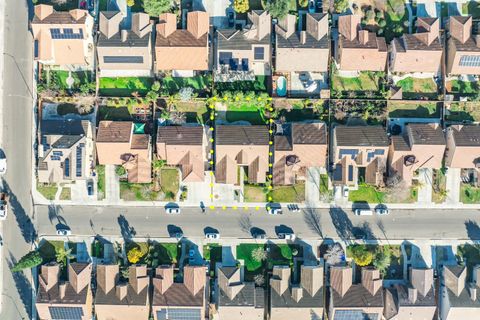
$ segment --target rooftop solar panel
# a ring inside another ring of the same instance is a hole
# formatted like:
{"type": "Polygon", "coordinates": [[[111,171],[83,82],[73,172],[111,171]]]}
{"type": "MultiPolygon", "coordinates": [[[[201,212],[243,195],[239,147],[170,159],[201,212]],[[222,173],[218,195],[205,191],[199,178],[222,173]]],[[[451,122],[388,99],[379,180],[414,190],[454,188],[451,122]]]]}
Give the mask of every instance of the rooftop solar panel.
{"type": "Polygon", "coordinates": [[[180,308],[177,308],[173,309],[162,309],[157,311],[157,319],[160,320],[200,320],[201,318],[201,310],[199,309],[180,308]]]}
{"type": "Polygon", "coordinates": [[[83,315],[83,311],[81,307],[49,307],[49,309],[50,315],[52,320],[82,320],[83,315]]]}

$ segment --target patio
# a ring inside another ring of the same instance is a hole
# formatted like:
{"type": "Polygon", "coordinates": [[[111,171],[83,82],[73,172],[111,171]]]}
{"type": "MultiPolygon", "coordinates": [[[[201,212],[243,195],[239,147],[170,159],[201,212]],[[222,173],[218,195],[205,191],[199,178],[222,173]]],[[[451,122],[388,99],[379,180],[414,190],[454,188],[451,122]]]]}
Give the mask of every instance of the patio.
{"type": "Polygon", "coordinates": [[[290,83],[288,84],[289,92],[289,96],[319,96],[322,89],[328,89],[328,82],[327,84],[328,73],[308,72],[290,72],[290,83]]]}

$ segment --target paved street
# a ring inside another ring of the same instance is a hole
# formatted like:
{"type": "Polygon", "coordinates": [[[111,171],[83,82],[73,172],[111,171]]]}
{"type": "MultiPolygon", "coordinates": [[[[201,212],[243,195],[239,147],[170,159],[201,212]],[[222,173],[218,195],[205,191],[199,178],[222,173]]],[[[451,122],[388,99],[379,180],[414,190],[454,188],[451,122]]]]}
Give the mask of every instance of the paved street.
{"type": "Polygon", "coordinates": [[[4,61],[2,119],[2,141],[0,146],[6,154],[8,165],[7,173],[3,182],[4,189],[9,193],[10,197],[8,219],[2,223],[4,244],[1,263],[3,268],[2,281],[2,306],[0,319],[29,319],[32,305],[30,278],[30,272],[12,274],[9,270],[11,263],[17,260],[30,250],[30,244],[33,232],[32,215],[32,208],[30,192],[31,188],[32,112],[32,62],[31,35],[28,30],[28,12],[27,1],[6,0],[5,27],[5,47],[2,57],[4,61]]]}
{"type": "Polygon", "coordinates": [[[74,235],[92,235],[99,234],[120,236],[121,230],[134,229],[134,236],[167,237],[169,225],[181,228],[186,237],[203,237],[205,228],[216,228],[220,233],[222,238],[236,237],[249,238],[251,228],[261,228],[270,237],[275,237],[277,231],[285,231],[290,228],[301,238],[318,239],[320,231],[324,238],[344,238],[363,234],[370,239],[476,239],[480,239],[478,210],[393,210],[389,216],[355,217],[350,211],[346,212],[338,209],[330,211],[328,209],[308,210],[297,213],[287,212],[278,216],[270,216],[263,210],[227,210],[217,209],[203,214],[199,208],[183,208],[180,215],[166,215],[163,208],[87,207],[59,207],[55,209],[47,206],[38,206],[37,211],[38,235],[54,235],[57,223],[69,225],[74,235]]]}

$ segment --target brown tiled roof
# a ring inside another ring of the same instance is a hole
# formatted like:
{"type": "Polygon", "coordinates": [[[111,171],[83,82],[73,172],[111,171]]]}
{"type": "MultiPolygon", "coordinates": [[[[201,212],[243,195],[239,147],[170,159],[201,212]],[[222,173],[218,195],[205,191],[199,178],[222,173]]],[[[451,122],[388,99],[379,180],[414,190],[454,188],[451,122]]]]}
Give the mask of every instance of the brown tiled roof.
{"type": "Polygon", "coordinates": [[[269,142],[269,135],[267,126],[261,125],[244,126],[242,125],[221,125],[216,127],[216,145],[267,145],[269,142]]]}
{"type": "Polygon", "coordinates": [[[71,12],[58,12],[54,10],[53,13],[46,17],[45,19],[41,20],[35,14],[32,21],[33,24],[62,24],[66,25],[71,24],[84,24],[86,20],[87,14],[86,12],[84,16],[77,20],[69,13],[71,12]]]}
{"type": "Polygon", "coordinates": [[[456,146],[469,146],[476,147],[480,146],[480,125],[455,125],[451,127],[453,131],[453,138],[456,146]]]}
{"type": "Polygon", "coordinates": [[[158,128],[157,135],[157,143],[165,143],[168,145],[202,145],[203,141],[203,127],[199,126],[164,126],[158,128]]]}
{"type": "Polygon", "coordinates": [[[446,145],[446,140],[442,128],[439,124],[425,123],[411,123],[406,125],[407,134],[409,138],[411,144],[428,145],[446,145]]]}
{"type": "Polygon", "coordinates": [[[100,121],[98,129],[96,141],[99,142],[129,142],[132,131],[132,127],[133,123],[130,121],[100,121]]]}
{"type": "Polygon", "coordinates": [[[420,40],[413,34],[405,34],[400,38],[395,38],[393,41],[396,48],[398,52],[405,52],[408,50],[422,50],[441,51],[444,49],[438,37],[429,45],[426,44],[420,40]]]}
{"type": "Polygon", "coordinates": [[[150,138],[149,135],[145,134],[133,134],[132,137],[131,144],[131,148],[134,149],[148,149],[149,145],[150,138]]]}
{"type": "Polygon", "coordinates": [[[154,289],[153,302],[153,306],[179,306],[192,307],[197,306],[201,307],[203,305],[204,295],[204,290],[200,290],[196,295],[192,295],[186,286],[182,283],[173,283],[166,292],[162,295],[159,291],[155,285],[154,289]]]}
{"type": "Polygon", "coordinates": [[[289,151],[293,150],[292,142],[291,139],[290,135],[275,135],[274,138],[274,144],[275,150],[280,151],[289,151]]]}
{"type": "Polygon", "coordinates": [[[399,151],[407,151],[411,150],[409,144],[404,135],[399,135],[397,136],[392,136],[391,138],[391,142],[394,148],[394,150],[399,151]]]}
{"type": "Polygon", "coordinates": [[[368,291],[363,285],[359,284],[353,284],[342,298],[335,290],[332,290],[333,306],[336,308],[348,308],[383,307],[384,303],[383,298],[383,290],[378,290],[375,295],[371,295],[368,291]]]}
{"type": "Polygon", "coordinates": [[[327,144],[326,133],[326,127],[324,123],[293,123],[292,126],[292,139],[294,144],[327,144]]]}
{"type": "Polygon", "coordinates": [[[160,47],[206,47],[207,43],[208,34],[205,34],[198,39],[194,37],[191,33],[186,30],[175,30],[172,34],[165,38],[157,34],[155,46],[160,47]]]}
{"type": "Polygon", "coordinates": [[[369,31],[368,36],[368,41],[365,43],[361,43],[358,38],[358,37],[351,41],[342,36],[340,39],[343,48],[353,48],[374,49],[378,49],[378,51],[385,52],[387,51],[387,46],[385,40],[385,38],[381,37],[377,37],[375,33],[369,31]]]}
{"type": "Polygon", "coordinates": [[[387,147],[389,144],[388,138],[385,129],[381,126],[347,126],[341,125],[335,127],[334,132],[335,137],[337,146],[368,146],[387,147]]]}

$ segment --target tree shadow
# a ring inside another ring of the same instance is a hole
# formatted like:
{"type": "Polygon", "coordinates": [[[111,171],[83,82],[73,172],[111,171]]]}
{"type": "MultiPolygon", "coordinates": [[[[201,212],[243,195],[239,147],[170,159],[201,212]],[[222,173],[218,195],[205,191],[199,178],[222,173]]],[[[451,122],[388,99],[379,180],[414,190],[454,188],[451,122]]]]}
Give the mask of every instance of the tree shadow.
{"type": "Polygon", "coordinates": [[[356,226],[352,229],[352,233],[356,240],[357,239],[367,241],[372,242],[370,241],[375,241],[375,243],[377,239],[375,236],[371,228],[369,223],[365,221],[365,222],[362,223],[356,226]]]}
{"type": "Polygon", "coordinates": [[[63,214],[63,208],[54,204],[50,204],[49,206],[48,204],[48,217],[51,224],[53,224],[53,220],[57,220],[57,224],[60,224],[67,225],[66,221],[61,215],[62,212],[63,214]]]}
{"type": "Polygon", "coordinates": [[[476,222],[472,220],[469,220],[465,222],[465,225],[468,238],[473,241],[477,241],[480,240],[480,227],[477,222],[476,222]]]}
{"type": "Polygon", "coordinates": [[[26,212],[24,208],[16,196],[12,191],[8,183],[4,180],[4,190],[9,196],[9,204],[11,211],[15,216],[18,225],[25,241],[30,244],[35,240],[37,236],[36,231],[31,219],[26,212]]]}
{"type": "Polygon", "coordinates": [[[132,239],[136,234],[135,228],[131,226],[130,226],[128,221],[125,217],[124,215],[120,215],[117,219],[120,229],[121,235],[125,242],[128,242],[132,240],[132,239]]]}
{"type": "Polygon", "coordinates": [[[311,208],[307,208],[306,210],[305,208],[303,215],[304,221],[308,226],[311,231],[316,233],[321,238],[323,238],[323,235],[321,227],[320,216],[316,211],[316,210],[311,208]]]}
{"type": "Polygon", "coordinates": [[[249,216],[245,214],[244,214],[238,219],[238,223],[240,228],[244,233],[251,234],[251,231],[253,227],[251,220],[249,216]]]}
{"type": "MultiPolygon", "coordinates": [[[[25,310],[30,320],[32,317],[31,311],[32,309],[32,285],[28,279],[25,275],[23,271],[17,272],[12,272],[12,276],[19,295],[22,302],[25,307],[25,310]]],[[[10,270],[17,262],[17,261],[10,251],[9,254],[9,258],[7,264],[10,270]]],[[[10,297],[13,303],[16,300],[12,297],[10,297]]],[[[17,303],[15,306],[20,314],[17,303]]]]}
{"type": "Polygon", "coordinates": [[[346,212],[339,208],[330,208],[330,216],[333,224],[336,230],[337,234],[341,240],[347,243],[350,243],[353,236],[353,231],[354,227],[346,212]]]}

